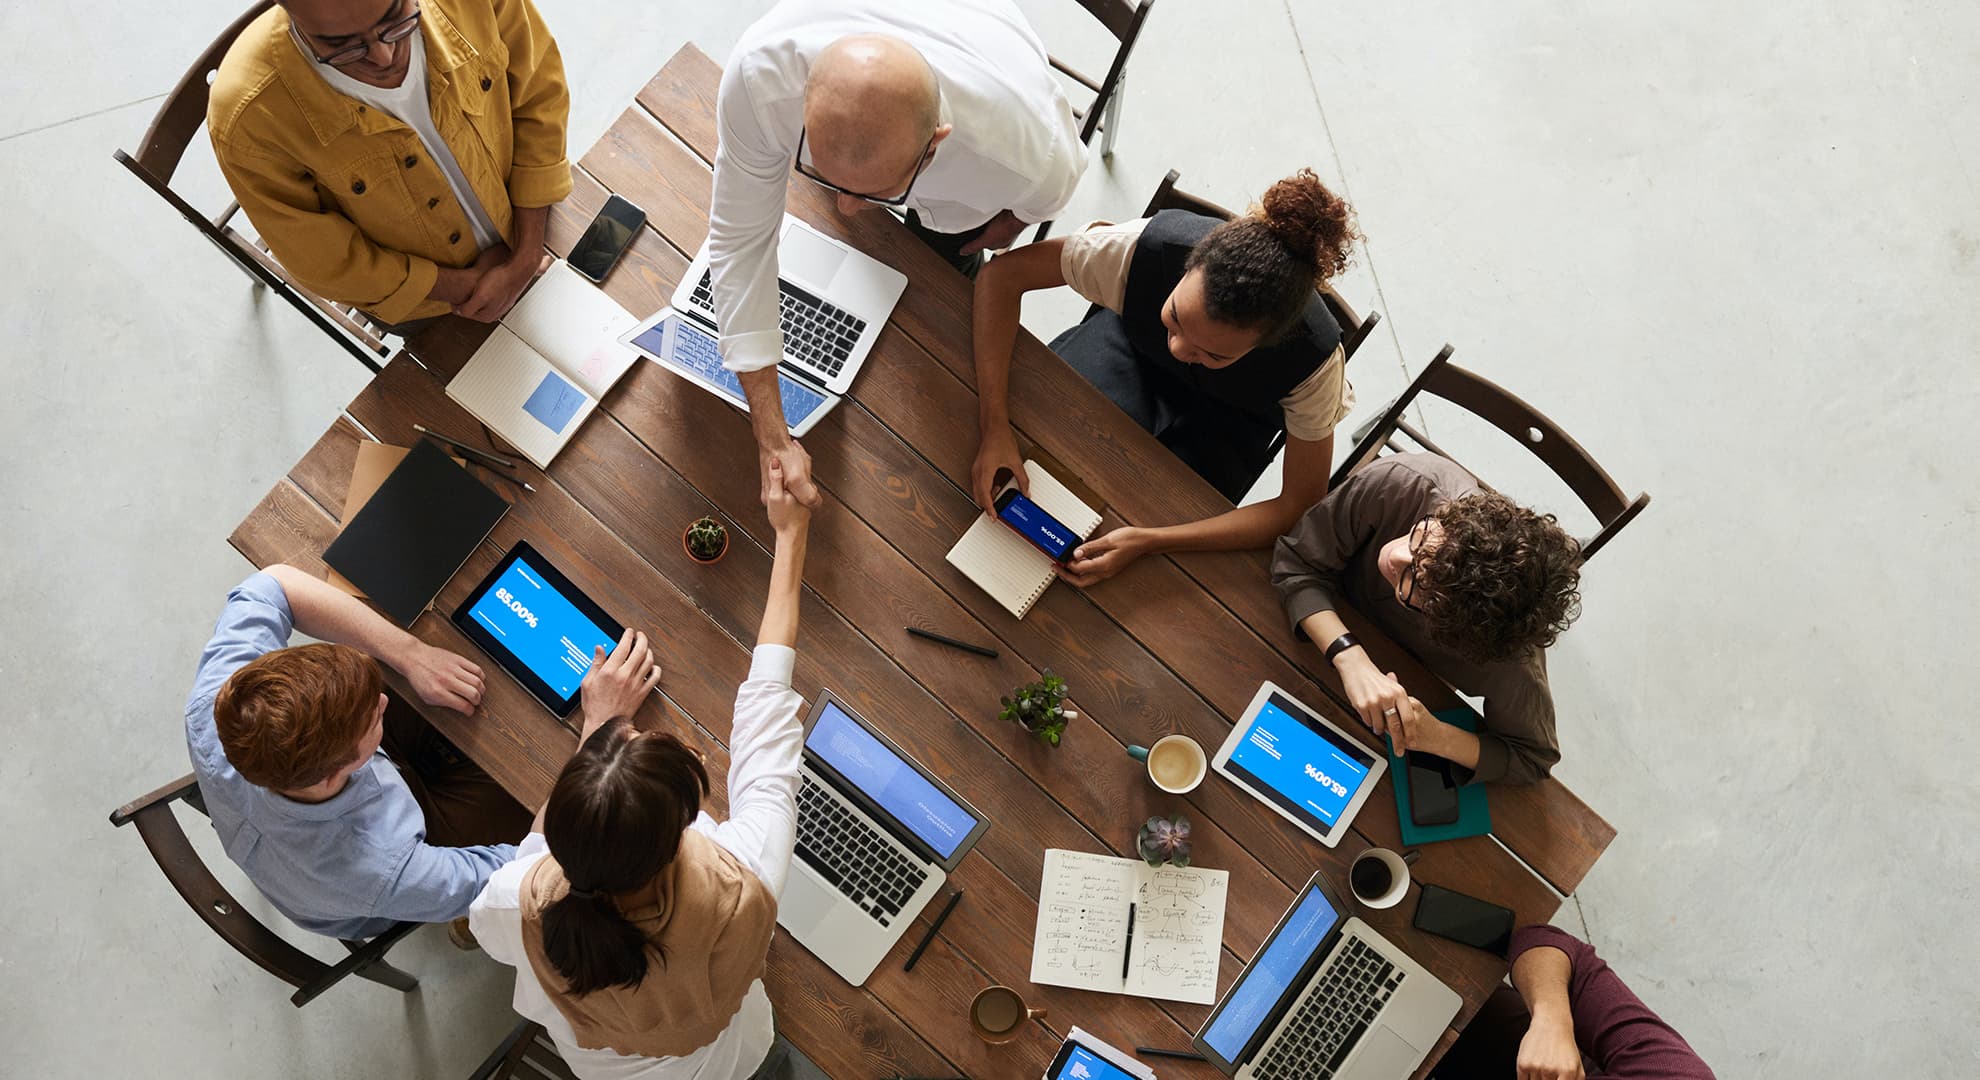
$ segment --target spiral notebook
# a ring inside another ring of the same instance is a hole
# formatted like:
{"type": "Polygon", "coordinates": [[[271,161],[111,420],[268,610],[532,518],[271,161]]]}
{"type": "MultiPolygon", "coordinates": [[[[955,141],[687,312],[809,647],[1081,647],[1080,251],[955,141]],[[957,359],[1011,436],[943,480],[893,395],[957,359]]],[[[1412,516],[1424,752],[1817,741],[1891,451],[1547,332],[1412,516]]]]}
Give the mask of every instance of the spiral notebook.
{"type": "MultiPolygon", "coordinates": [[[[946,560],[1018,618],[1022,619],[1055,579],[1052,559],[987,512],[980,515],[948,555],[946,560]]],[[[1101,515],[1035,460],[1023,462],[1030,483],[1029,497],[1045,511],[1073,530],[1082,540],[1090,537],[1102,520],[1101,515]]]]}

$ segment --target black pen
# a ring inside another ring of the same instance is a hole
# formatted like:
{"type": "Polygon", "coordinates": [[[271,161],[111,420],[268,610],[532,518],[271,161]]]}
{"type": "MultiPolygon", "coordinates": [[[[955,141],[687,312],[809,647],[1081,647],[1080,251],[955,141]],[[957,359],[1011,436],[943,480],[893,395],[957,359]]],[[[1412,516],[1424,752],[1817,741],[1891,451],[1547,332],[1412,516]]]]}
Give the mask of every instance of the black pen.
{"type": "Polygon", "coordinates": [[[963,895],[963,888],[956,889],[915,948],[911,952],[904,965],[904,971],[912,971],[920,956],[932,941],[936,933],[940,929],[963,895]]]}
{"type": "Polygon", "coordinates": [[[415,422],[413,426],[415,431],[461,451],[485,464],[500,468],[512,468],[517,464],[513,461],[496,455],[491,452],[431,430],[415,422]]]}
{"type": "Polygon", "coordinates": [[[1124,984],[1129,973],[1137,905],[1131,902],[1129,917],[1127,925],[1126,944],[1124,950],[1122,977],[1124,984]]]}
{"type": "Polygon", "coordinates": [[[953,648],[990,658],[996,658],[1000,655],[996,650],[968,643],[913,626],[908,626],[903,629],[909,634],[949,646],[953,648]]]}
{"type": "Polygon", "coordinates": [[[1188,1060],[1205,1060],[1203,1056],[1194,1052],[1170,1050],[1144,1046],[1140,1046],[1135,1048],[1137,1053],[1154,1056],[1188,1060]]]}

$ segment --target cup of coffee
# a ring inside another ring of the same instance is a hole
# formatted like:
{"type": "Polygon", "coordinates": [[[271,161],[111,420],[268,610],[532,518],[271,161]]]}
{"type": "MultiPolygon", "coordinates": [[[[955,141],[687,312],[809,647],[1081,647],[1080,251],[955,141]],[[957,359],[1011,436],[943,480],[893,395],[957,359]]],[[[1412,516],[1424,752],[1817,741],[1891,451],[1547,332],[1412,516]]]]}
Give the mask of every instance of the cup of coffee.
{"type": "Polygon", "coordinates": [[[1007,1043],[1016,1037],[1027,1020],[1046,1016],[1046,1008],[1027,1008],[1021,996],[1011,986],[993,985],[980,990],[972,1002],[970,1014],[972,1028],[977,1036],[991,1044],[1007,1043]]]}
{"type": "Polygon", "coordinates": [[[1372,909],[1386,909],[1399,903],[1407,893],[1410,878],[1407,859],[1392,850],[1381,848],[1370,848],[1358,855],[1351,866],[1350,884],[1356,900],[1372,909]]]}
{"type": "Polygon", "coordinates": [[[1146,763],[1149,778],[1156,786],[1171,794],[1185,794],[1200,785],[1207,771],[1207,757],[1203,749],[1194,739],[1182,734],[1172,734],[1162,738],[1151,747],[1132,745],[1126,749],[1129,755],[1146,763]]]}

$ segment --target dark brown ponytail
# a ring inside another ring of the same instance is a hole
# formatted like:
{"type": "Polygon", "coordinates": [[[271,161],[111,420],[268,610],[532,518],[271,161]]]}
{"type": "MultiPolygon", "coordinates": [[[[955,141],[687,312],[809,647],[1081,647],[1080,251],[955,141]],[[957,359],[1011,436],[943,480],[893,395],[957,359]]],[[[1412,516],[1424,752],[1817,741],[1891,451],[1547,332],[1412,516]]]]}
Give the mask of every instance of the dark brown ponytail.
{"type": "Polygon", "coordinates": [[[1350,205],[1326,188],[1309,168],[1274,183],[1254,211],[1215,228],[1196,246],[1186,267],[1202,271],[1207,313],[1221,323],[1259,330],[1263,345],[1278,342],[1298,324],[1317,287],[1345,270],[1351,263],[1354,243],[1361,238],[1350,205]]]}
{"type": "Polygon", "coordinates": [[[699,812],[699,801],[709,788],[702,761],[670,733],[641,735],[623,719],[602,727],[580,747],[558,778],[545,808],[544,833],[549,847],[572,889],[544,910],[542,925],[545,956],[568,983],[571,992],[582,995],[613,986],[636,988],[647,972],[646,938],[620,911],[612,897],[650,883],[676,857],[683,831],[699,812]]]}

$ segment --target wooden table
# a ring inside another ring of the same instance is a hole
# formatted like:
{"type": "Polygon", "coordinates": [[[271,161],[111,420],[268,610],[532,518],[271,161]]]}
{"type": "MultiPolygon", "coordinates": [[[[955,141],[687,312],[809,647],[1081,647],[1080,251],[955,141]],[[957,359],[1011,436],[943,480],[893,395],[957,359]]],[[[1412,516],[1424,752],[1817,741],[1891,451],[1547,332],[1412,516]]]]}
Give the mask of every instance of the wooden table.
{"type": "MultiPolygon", "coordinates": [[[[1159,794],[1123,748],[1179,731],[1215,748],[1263,679],[1274,680],[1356,732],[1330,668],[1289,633],[1261,551],[1150,558],[1092,590],[1052,587],[1023,622],[1012,618],[942,558],[978,512],[966,493],[975,440],[968,283],[884,214],[841,219],[821,190],[796,179],[789,211],[904,271],[911,283],[847,401],[805,439],[826,504],[813,518],[795,685],[807,697],[828,685],[959,789],[995,822],[952,881],[968,894],[911,975],[900,964],[938,905],[933,905],[862,989],[852,989],[780,930],[766,973],[781,1030],[832,1076],[1037,1076],[1073,1023],[1122,1045],[1185,1046],[1208,1008],[1034,985],[1027,980],[1044,848],[1132,854],[1136,826],[1153,813],[1187,812],[1195,824],[1195,863],[1231,872],[1220,988],[1226,987],[1316,867],[1342,887],[1348,862],[1367,845],[1399,845],[1396,809],[1385,779],[1339,847],[1327,849],[1215,776],[1186,798],[1159,794]],[[1067,678],[1078,715],[1055,750],[996,717],[998,697],[1049,667],[1067,678]],[[971,995],[992,981],[1014,985],[1051,1011],[1008,1046],[988,1047],[972,1035],[964,1018],[971,995]],[[969,657],[903,633],[909,623],[997,646],[999,659],[969,657]]],[[[770,545],[747,418],[657,365],[638,363],[544,474],[523,465],[537,492],[494,480],[515,507],[412,629],[425,641],[483,660],[445,617],[516,539],[527,539],[618,618],[651,634],[665,666],[665,703],[642,710],[641,726],[670,725],[708,753],[713,776],[726,776],[730,714],[766,593],[770,545]],[[677,539],[683,524],[706,513],[726,521],[733,541],[715,566],[692,564],[677,539]]],[[[642,317],[664,305],[707,230],[718,65],[691,45],[675,55],[574,170],[575,191],[552,215],[549,246],[565,253],[611,191],[647,209],[649,223],[604,287],[642,317]]],[[[230,542],[258,567],[285,561],[320,573],[361,439],[411,445],[413,423],[496,446],[442,390],[488,329],[447,319],[393,360],[235,531],[230,542]]],[[[1016,355],[1011,404],[1023,439],[1070,463],[1111,507],[1106,525],[1166,523],[1228,510],[1227,503],[1028,333],[1016,355]]],[[[1547,921],[1614,833],[1558,783],[1492,790],[1496,835],[1427,846],[1414,875],[1512,907],[1523,923],[1547,921]]],[[[493,675],[479,716],[429,711],[430,719],[528,806],[540,804],[576,738],[509,679],[493,675]]],[[[1359,914],[1456,988],[1466,1001],[1447,1043],[1505,974],[1501,960],[1411,929],[1413,899],[1393,909],[1359,914]]],[[[1364,625],[1358,636],[1392,658],[1418,696],[1443,701],[1449,692],[1364,625]]],[[[1206,1064],[1162,1060],[1163,1076],[1215,1076],[1206,1064]]]]}

